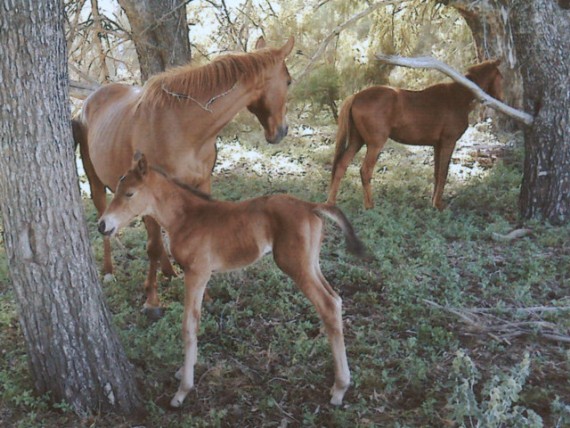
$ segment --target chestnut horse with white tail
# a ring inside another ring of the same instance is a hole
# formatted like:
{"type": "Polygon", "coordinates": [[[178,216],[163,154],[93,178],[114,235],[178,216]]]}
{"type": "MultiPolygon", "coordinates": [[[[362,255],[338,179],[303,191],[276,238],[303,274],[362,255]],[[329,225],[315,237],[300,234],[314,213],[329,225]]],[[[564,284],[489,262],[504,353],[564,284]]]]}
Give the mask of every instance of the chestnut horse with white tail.
{"type": "MultiPolygon", "coordinates": [[[[172,69],[151,78],[143,88],[121,84],[106,85],[94,92],[85,102],[80,116],[73,121],[74,139],[79,145],[93,200],[99,215],[106,211],[106,187],[113,191],[120,177],[129,167],[134,154],[138,150],[143,151],[151,162],[179,180],[204,192],[211,192],[211,174],[216,158],[216,137],[222,129],[240,110],[247,108],[256,116],[264,129],[266,140],[272,144],[278,144],[287,133],[286,98],[291,79],[284,60],[291,52],[294,42],[292,37],[282,48],[266,48],[264,40],[259,38],[254,52],[223,55],[203,67],[184,66],[172,69]]],[[[162,242],[159,225],[150,217],[144,217],[148,238],[147,251],[150,262],[149,271],[145,282],[146,300],[144,307],[152,312],[159,308],[156,275],[159,262],[165,275],[173,276],[174,272],[162,242]]],[[[111,249],[109,239],[104,237],[104,274],[112,274],[111,249]]]]}
{"type": "Polygon", "coordinates": [[[321,215],[330,218],[340,226],[344,233],[349,251],[360,257],[367,258],[367,250],[357,237],[351,225],[341,210],[335,206],[306,202],[287,195],[272,195],[239,202],[214,201],[208,196],[169,177],[160,169],[149,166],[144,155],[137,153],[131,169],[121,178],[112,201],[99,221],[99,231],[107,236],[114,234],[138,215],[151,215],[169,234],[172,254],[184,271],[185,289],[183,331],[185,353],[184,366],[176,373],[181,382],[177,392],[171,401],[171,406],[178,408],[194,385],[194,368],[197,358],[197,339],[203,296],[212,273],[233,270],[248,266],[270,252],[279,268],[290,277],[313,304],[324,324],[334,359],[335,380],[331,390],[331,404],[340,405],[350,382],[350,375],[346,354],[343,333],[341,299],[329,284],[321,272],[319,261],[320,248],[323,237],[321,215]]]}
{"type": "MultiPolygon", "coordinates": [[[[475,97],[469,89],[457,82],[434,85],[420,91],[413,91],[382,86],[370,87],[347,98],[343,104],[339,115],[335,154],[333,164],[330,188],[327,203],[336,203],[340,182],[356,153],[366,144],[367,150],[360,171],[364,194],[364,206],[368,209],[373,207],[371,181],[374,168],[380,154],[388,138],[404,144],[434,146],[434,188],[431,205],[440,210],[444,208],[442,197],[451,157],[457,141],[468,127],[468,116],[472,108],[475,97]]],[[[500,60],[484,62],[469,68],[466,77],[474,82],[490,95],[498,99],[502,98],[502,76],[498,68],[500,60]]]]}

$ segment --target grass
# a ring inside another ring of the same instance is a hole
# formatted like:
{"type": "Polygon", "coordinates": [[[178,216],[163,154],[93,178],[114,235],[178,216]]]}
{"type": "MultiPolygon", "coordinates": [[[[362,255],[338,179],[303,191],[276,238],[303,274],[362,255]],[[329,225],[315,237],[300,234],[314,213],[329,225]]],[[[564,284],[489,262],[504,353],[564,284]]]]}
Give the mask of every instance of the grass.
{"type": "MultiPolygon", "coordinates": [[[[103,285],[117,328],[143,387],[148,416],[144,421],[130,421],[106,414],[79,421],[62,403],[53,408],[45,397],[35,397],[26,364],[25,347],[17,322],[17,311],[8,278],[6,255],[0,246],[0,426],[130,426],[135,423],[149,427],[247,426],[377,426],[381,427],[472,426],[567,426],[570,422],[570,352],[566,344],[543,337],[547,329],[569,335],[568,310],[525,312],[513,308],[569,306],[570,227],[556,227],[532,222],[525,224],[533,233],[508,243],[494,238],[519,226],[517,201],[521,177],[521,154],[513,136],[507,136],[511,149],[483,175],[464,180],[451,176],[444,197],[450,207],[441,213],[430,207],[432,172],[428,154],[412,153],[398,144],[389,145],[379,161],[373,183],[376,208],[363,211],[357,159],[342,182],[339,204],[378,260],[366,264],[347,255],[340,232],[329,223],[321,257],[323,273],[343,298],[346,342],[353,382],[340,408],[328,405],[333,373],[330,351],[314,309],[268,258],[242,271],[215,275],[208,286],[213,299],[203,309],[196,377],[197,385],[180,412],[169,411],[167,404],[178,384],[172,376],[182,361],[180,331],[183,289],[182,278],[161,281],[161,297],[168,310],[163,318],[153,324],[140,313],[145,268],[145,234],[139,221],[121,234],[122,247],[115,246],[116,282],[103,285]],[[478,328],[458,316],[478,307],[478,328]],[[490,326],[509,322],[512,330],[490,331],[490,326]]],[[[285,191],[307,200],[324,201],[330,173],[333,128],[321,127],[312,135],[293,135],[279,146],[232,141],[222,144],[213,183],[214,197],[234,200],[285,191]]],[[[95,213],[90,202],[86,202],[94,251],[100,264],[102,244],[95,230],[95,213]]],[[[262,141],[256,133],[249,140],[262,141]]]]}

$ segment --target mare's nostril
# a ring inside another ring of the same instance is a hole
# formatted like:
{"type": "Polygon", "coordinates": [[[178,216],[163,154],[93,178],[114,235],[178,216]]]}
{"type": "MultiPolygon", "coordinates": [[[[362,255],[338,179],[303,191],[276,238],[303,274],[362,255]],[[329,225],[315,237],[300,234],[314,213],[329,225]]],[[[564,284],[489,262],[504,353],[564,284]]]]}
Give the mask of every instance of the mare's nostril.
{"type": "Polygon", "coordinates": [[[98,230],[101,234],[105,234],[105,224],[104,220],[101,220],[98,225],[98,230]]]}

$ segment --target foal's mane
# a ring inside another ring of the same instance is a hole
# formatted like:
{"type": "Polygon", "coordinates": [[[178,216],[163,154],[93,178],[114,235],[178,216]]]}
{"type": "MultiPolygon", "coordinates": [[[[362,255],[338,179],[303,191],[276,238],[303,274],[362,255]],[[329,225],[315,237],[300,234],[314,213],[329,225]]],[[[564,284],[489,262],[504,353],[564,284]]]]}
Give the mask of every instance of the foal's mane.
{"type": "Polygon", "coordinates": [[[211,201],[212,199],[210,195],[199,190],[167,174],[162,168],[155,166],[149,166],[152,170],[158,173],[177,186],[183,189],[204,200],[211,201]]]}
{"type": "Polygon", "coordinates": [[[172,68],[150,78],[145,85],[139,104],[147,104],[159,107],[171,105],[174,103],[194,101],[195,102],[206,103],[214,97],[232,89],[235,84],[241,80],[249,81],[263,76],[266,70],[281,60],[278,49],[272,48],[266,48],[248,53],[233,53],[220,56],[206,65],[196,67],[190,64],[172,68]]]}

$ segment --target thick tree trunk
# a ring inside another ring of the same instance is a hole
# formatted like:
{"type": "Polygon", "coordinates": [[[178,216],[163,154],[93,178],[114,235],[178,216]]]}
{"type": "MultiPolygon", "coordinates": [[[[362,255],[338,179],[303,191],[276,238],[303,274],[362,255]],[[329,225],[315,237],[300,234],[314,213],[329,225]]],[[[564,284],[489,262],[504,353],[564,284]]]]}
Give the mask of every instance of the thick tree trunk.
{"type": "Polygon", "coordinates": [[[131,36],[135,46],[139,60],[141,72],[141,79],[144,83],[149,77],[172,66],[187,64],[191,58],[191,52],[188,34],[188,27],[186,17],[186,6],[187,0],[119,0],[120,5],[127,15],[131,28],[131,36]]]}
{"type": "Polygon", "coordinates": [[[520,199],[520,209],[523,217],[544,219],[556,224],[566,223],[570,221],[570,87],[569,83],[570,69],[570,11],[560,7],[558,3],[548,0],[536,0],[532,1],[517,1],[510,10],[510,18],[512,22],[514,42],[524,84],[524,109],[535,115],[533,126],[525,129],[525,152],[524,175],[520,199]]]}
{"type": "Polygon", "coordinates": [[[4,219],[5,241],[11,277],[20,311],[20,321],[26,344],[31,371],[39,394],[49,393],[54,402],[66,401],[78,414],[84,415],[109,410],[129,414],[141,408],[133,370],[111,325],[111,316],[105,305],[89,244],[75,166],[70,121],[66,48],[63,29],[63,3],[58,0],[43,2],[4,0],[0,6],[0,143],[0,208],[4,219]]]}

